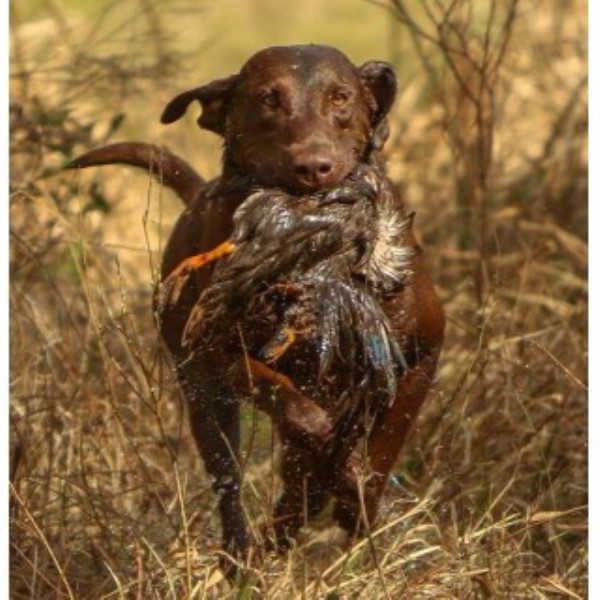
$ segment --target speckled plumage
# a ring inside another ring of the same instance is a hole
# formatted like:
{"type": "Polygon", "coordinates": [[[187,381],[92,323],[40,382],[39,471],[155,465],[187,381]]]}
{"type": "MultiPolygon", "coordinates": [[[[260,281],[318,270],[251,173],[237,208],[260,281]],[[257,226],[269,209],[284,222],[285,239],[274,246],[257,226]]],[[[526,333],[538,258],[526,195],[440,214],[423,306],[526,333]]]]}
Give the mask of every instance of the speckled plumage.
{"type": "Polygon", "coordinates": [[[258,190],[249,195],[234,214],[234,229],[230,239],[237,249],[218,261],[212,273],[211,279],[192,311],[184,332],[184,343],[192,352],[227,343],[243,335],[245,349],[250,356],[278,364],[277,352],[285,343],[290,331],[297,335],[284,354],[311,346],[318,356],[316,385],[324,388],[343,369],[348,386],[336,395],[327,394],[326,408],[340,427],[362,433],[367,424],[356,422],[360,415],[376,414],[379,407],[394,401],[398,376],[406,370],[406,362],[389,320],[378,302],[382,296],[399,291],[408,281],[414,248],[404,243],[412,223],[412,215],[407,217],[394,202],[388,181],[381,175],[376,165],[362,165],[333,190],[311,195],[293,196],[277,190],[258,190]],[[264,333],[260,337],[253,334],[256,329],[264,333]]]}

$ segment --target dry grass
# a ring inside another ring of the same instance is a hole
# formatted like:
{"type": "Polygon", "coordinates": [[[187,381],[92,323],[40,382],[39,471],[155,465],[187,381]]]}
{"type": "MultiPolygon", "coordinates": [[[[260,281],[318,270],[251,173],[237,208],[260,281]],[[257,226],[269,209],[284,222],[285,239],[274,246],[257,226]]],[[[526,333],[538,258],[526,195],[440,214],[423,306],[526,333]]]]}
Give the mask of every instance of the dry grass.
{"type": "MultiPolygon", "coordinates": [[[[103,20],[69,19],[57,8],[45,24],[21,28],[15,19],[11,85],[11,407],[11,598],[248,598],[258,586],[265,598],[584,598],[587,594],[587,121],[586,6],[579,0],[545,5],[523,0],[510,13],[511,2],[389,2],[376,13],[389,12],[389,50],[405,84],[393,118],[393,138],[387,152],[391,173],[417,216],[416,226],[428,250],[449,322],[438,382],[399,461],[385,497],[380,522],[370,539],[347,549],[325,518],[307,531],[288,557],[271,558],[233,591],[218,572],[219,525],[211,489],[193,445],[167,357],[161,351],[151,312],[151,292],[162,240],[178,210],[178,203],[143,175],[112,169],[84,175],[52,174],[70,156],[106,140],[137,139],[166,142],[204,170],[215,169],[218,144],[194,131],[164,133],[150,125],[171,93],[190,83],[188,70],[176,77],[175,64],[190,65],[190,50],[169,27],[163,11],[200,19],[203,4],[191,14],[191,3],[144,1],[104,10],[103,20]]],[[[272,432],[267,421],[247,409],[246,505],[254,526],[266,516],[279,487],[273,472],[272,432]]],[[[208,34],[192,50],[219,71],[219,57],[200,49],[208,34]]]]}

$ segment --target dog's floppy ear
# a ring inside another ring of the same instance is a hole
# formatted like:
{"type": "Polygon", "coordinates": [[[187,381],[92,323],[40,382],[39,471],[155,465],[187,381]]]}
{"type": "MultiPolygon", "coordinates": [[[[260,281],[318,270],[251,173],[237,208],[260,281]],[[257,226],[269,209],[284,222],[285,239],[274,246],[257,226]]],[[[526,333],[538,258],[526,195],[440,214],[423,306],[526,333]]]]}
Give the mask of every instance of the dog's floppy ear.
{"type": "Polygon", "coordinates": [[[381,61],[368,61],[359,67],[359,75],[365,88],[369,91],[374,102],[372,109],[371,122],[373,130],[372,147],[377,150],[382,148],[389,135],[389,127],[387,119],[387,115],[395,99],[398,86],[397,79],[391,64],[381,61]]]}
{"type": "Polygon", "coordinates": [[[197,121],[199,126],[220,135],[224,134],[229,99],[238,79],[238,74],[222,79],[216,80],[203,86],[180,93],[167,104],[161,116],[161,123],[166,124],[172,123],[182,117],[190,104],[194,101],[199,101],[203,111],[197,121]]]}

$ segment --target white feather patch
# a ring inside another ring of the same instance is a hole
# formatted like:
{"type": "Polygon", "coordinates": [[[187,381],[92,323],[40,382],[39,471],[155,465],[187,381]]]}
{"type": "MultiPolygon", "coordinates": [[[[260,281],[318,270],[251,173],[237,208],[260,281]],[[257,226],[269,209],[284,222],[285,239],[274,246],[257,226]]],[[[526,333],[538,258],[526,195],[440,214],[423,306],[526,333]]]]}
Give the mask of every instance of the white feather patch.
{"type": "Polygon", "coordinates": [[[379,212],[376,222],[376,231],[373,249],[367,266],[367,278],[383,283],[383,287],[396,287],[400,284],[404,283],[411,274],[411,267],[415,252],[413,247],[407,244],[407,237],[411,227],[412,217],[405,218],[397,209],[389,199],[385,197],[379,208],[379,212]]]}

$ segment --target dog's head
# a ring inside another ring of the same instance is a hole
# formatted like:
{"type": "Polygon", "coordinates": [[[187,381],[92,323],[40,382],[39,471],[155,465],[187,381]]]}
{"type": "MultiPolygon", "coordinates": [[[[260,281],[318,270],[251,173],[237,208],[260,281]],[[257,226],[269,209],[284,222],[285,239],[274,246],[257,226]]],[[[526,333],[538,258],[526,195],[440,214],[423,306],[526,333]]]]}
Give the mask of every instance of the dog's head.
{"type": "Polygon", "coordinates": [[[203,108],[198,125],[223,136],[225,144],[225,166],[251,176],[261,185],[280,187],[292,192],[309,192],[333,187],[351,172],[371,151],[381,149],[388,135],[387,115],[396,95],[397,81],[391,66],[386,62],[370,61],[357,68],[344,54],[331,47],[316,45],[270,47],[252,56],[237,74],[179,94],[166,107],[161,118],[162,123],[171,123],[182,117],[191,102],[198,101],[203,108]]]}

